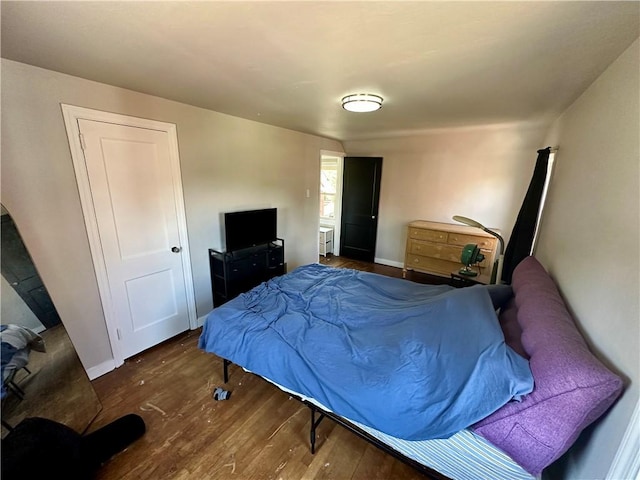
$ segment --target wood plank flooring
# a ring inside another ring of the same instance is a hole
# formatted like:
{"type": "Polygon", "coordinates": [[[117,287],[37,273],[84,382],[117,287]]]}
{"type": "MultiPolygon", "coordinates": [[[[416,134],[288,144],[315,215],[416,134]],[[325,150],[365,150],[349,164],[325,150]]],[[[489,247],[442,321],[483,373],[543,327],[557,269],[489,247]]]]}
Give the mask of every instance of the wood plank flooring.
{"type": "MultiPolygon", "coordinates": [[[[104,407],[88,431],[93,431],[123,415],[137,412],[144,420],[148,429],[144,436],[114,457],[101,468],[97,479],[271,479],[275,480],[324,479],[424,479],[429,478],[366,442],[329,419],[324,419],[317,430],[316,453],[312,455],[309,450],[310,413],[308,408],[264,380],[231,364],[229,384],[224,385],[222,375],[222,359],[197,349],[200,329],[183,334],[127,360],[123,366],[93,381],[94,387],[104,407]],[[217,385],[233,392],[229,400],[215,402],[211,392],[217,385]]],[[[401,269],[345,260],[330,256],[320,259],[321,263],[376,272],[397,277],[402,277],[401,269]]]]}

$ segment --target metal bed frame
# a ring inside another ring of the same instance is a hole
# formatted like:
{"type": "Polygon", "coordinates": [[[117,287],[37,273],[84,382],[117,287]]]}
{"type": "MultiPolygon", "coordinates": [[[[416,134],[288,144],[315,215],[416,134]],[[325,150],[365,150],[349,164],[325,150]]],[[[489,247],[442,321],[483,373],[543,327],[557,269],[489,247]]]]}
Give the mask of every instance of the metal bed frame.
{"type": "MultiPolygon", "coordinates": [[[[324,418],[328,417],[343,427],[380,449],[422,473],[435,480],[450,480],[449,478],[434,470],[401,453],[335,413],[325,410],[310,402],[290,392],[286,392],[293,398],[307,406],[310,410],[311,419],[310,426],[310,452],[315,455],[316,433],[316,429],[324,418]]],[[[224,382],[228,383],[229,376],[228,367],[232,362],[223,358],[223,372],[224,382]]]]}

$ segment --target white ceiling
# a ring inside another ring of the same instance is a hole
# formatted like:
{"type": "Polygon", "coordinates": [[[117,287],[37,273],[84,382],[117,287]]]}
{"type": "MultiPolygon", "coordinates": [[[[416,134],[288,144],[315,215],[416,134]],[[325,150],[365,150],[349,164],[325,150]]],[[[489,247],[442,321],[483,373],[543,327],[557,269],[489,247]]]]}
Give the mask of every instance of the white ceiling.
{"type": "Polygon", "coordinates": [[[575,2],[555,1],[495,2],[389,1],[221,2],[1,1],[1,53],[5,58],[241,117],[340,140],[376,137],[440,128],[555,119],[639,36],[640,2],[575,2]],[[339,102],[346,93],[377,93],[386,99],[379,112],[360,114],[345,112],[339,102]]]}

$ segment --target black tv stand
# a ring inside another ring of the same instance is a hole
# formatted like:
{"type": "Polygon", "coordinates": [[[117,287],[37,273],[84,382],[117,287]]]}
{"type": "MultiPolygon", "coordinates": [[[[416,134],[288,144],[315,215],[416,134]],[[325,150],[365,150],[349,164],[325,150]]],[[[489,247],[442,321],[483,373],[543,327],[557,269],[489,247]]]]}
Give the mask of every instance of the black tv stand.
{"type": "Polygon", "coordinates": [[[284,261],[284,239],[277,239],[276,241],[239,250],[226,252],[213,249],[209,249],[209,257],[213,302],[213,306],[217,307],[258,285],[263,282],[286,273],[286,265],[284,261]]]}

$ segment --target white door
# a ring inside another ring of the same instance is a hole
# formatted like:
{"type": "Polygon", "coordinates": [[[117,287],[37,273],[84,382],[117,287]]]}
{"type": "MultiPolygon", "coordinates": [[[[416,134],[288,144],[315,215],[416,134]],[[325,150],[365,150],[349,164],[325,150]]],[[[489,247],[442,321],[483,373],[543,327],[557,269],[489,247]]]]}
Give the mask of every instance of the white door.
{"type": "Polygon", "coordinates": [[[98,247],[100,260],[97,270],[103,265],[102,278],[106,280],[100,287],[105,310],[111,342],[117,344],[114,354],[116,365],[125,359],[188,329],[195,313],[190,307],[192,301],[189,267],[183,256],[188,254],[182,204],[179,165],[175,138],[171,138],[171,131],[80,118],[76,118],[80,147],[83,158],[96,231],[99,241],[98,247]]]}

